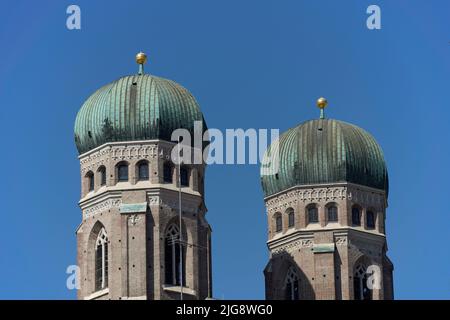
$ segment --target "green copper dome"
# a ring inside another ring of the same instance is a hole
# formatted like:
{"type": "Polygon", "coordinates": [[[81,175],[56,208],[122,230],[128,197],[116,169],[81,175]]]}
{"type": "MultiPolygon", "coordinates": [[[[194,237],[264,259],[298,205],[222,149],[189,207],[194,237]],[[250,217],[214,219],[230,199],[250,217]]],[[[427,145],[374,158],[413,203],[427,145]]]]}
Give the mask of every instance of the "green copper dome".
{"type": "Polygon", "coordinates": [[[373,137],[364,130],[354,125],[340,121],[329,119],[318,119],[308,121],[295,127],[280,135],[278,142],[278,173],[272,172],[268,168],[276,168],[272,162],[277,158],[268,154],[276,154],[277,143],[273,143],[266,152],[261,169],[261,180],[265,196],[269,196],[294,186],[326,183],[349,182],[383,190],[388,193],[388,176],[382,150],[373,137]]]}
{"type": "Polygon", "coordinates": [[[195,99],[189,91],[173,81],[146,74],[138,74],[123,77],[101,88],[89,97],[78,112],[75,123],[75,140],[77,148],[80,154],[84,153],[108,142],[159,139],[171,141],[171,135],[174,130],[180,128],[188,129],[193,136],[194,121],[203,121],[203,130],[207,130],[200,109],[195,99]]]}

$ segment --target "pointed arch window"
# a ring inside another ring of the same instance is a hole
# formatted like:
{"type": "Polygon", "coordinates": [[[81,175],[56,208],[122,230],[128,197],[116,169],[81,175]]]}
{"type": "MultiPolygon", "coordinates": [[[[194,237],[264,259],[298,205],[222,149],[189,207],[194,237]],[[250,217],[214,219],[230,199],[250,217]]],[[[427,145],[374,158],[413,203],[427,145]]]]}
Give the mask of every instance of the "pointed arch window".
{"type": "Polygon", "coordinates": [[[286,276],[285,283],[285,299],[288,300],[298,300],[299,298],[299,280],[298,275],[294,267],[290,267],[286,276]]]}
{"type": "Polygon", "coordinates": [[[165,235],[165,283],[170,285],[181,286],[181,282],[184,287],[186,283],[186,271],[185,246],[182,244],[180,236],[179,228],[176,224],[171,224],[168,228],[165,235]],[[183,255],[181,264],[180,252],[183,255]]]}
{"type": "Polygon", "coordinates": [[[355,268],[354,281],[354,299],[357,300],[372,300],[372,295],[371,290],[367,287],[368,279],[367,270],[365,266],[361,264],[360,264],[355,268]]]}
{"type": "Polygon", "coordinates": [[[108,287],[108,237],[106,232],[104,228],[102,228],[97,236],[95,252],[95,287],[96,291],[101,290],[108,287]]]}

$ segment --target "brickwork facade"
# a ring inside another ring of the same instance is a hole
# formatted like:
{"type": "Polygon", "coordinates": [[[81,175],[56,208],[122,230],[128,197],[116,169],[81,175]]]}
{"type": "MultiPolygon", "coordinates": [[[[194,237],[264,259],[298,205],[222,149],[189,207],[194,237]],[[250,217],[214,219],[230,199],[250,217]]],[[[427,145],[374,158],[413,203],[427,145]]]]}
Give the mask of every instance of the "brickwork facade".
{"type": "Polygon", "coordinates": [[[337,183],[333,184],[295,187],[266,198],[266,203],[268,218],[268,246],[270,253],[270,260],[264,271],[266,284],[266,299],[290,299],[289,292],[290,288],[285,279],[290,268],[295,268],[298,276],[298,299],[309,299],[344,300],[361,298],[360,282],[357,273],[357,268],[365,268],[368,279],[374,284],[370,294],[370,299],[393,299],[393,266],[386,254],[387,246],[385,231],[385,218],[387,203],[385,192],[359,185],[348,183],[337,183]],[[332,205],[338,210],[336,220],[329,209],[332,205]],[[293,212],[294,216],[294,224],[288,215],[293,212]],[[318,220],[313,219],[316,211],[318,220]],[[359,220],[355,216],[359,213],[359,220]]]}
{"type": "Polygon", "coordinates": [[[179,226],[178,203],[178,171],[174,165],[171,172],[172,182],[164,181],[164,164],[169,161],[174,144],[160,140],[131,142],[108,143],[80,156],[82,192],[79,204],[82,211],[82,222],[77,230],[77,246],[81,288],[78,292],[78,299],[179,299],[182,290],[184,299],[204,299],[212,296],[210,249],[211,229],[205,217],[204,188],[203,184],[205,168],[204,164],[184,166],[188,173],[187,185],[182,187],[182,214],[181,241],[184,245],[185,286],[169,284],[166,275],[165,245],[167,228],[173,224],[179,226]],[[107,232],[107,265],[102,267],[107,270],[107,282],[100,289],[98,283],[100,258],[96,244],[99,232],[103,229],[107,232]],[[118,181],[118,164],[124,164],[128,167],[128,181],[118,181]],[[139,164],[145,161],[148,165],[148,179],[139,179],[139,164]],[[106,178],[102,184],[102,170],[105,170],[106,178]]]}

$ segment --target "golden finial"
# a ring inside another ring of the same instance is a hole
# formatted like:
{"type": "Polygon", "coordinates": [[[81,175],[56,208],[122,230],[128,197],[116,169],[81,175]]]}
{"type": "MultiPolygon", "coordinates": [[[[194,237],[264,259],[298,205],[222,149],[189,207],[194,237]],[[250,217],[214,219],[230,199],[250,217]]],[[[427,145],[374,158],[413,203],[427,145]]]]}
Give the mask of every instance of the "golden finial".
{"type": "Polygon", "coordinates": [[[136,56],[135,58],[137,63],[139,64],[139,74],[143,74],[144,73],[144,69],[143,67],[147,60],[147,55],[145,53],[141,52],[139,52],[136,56]]]}
{"type": "Polygon", "coordinates": [[[145,53],[141,52],[140,51],[137,55],[136,53],[136,62],[141,65],[146,63],[147,59],[147,55],[145,53]]]}
{"type": "Polygon", "coordinates": [[[327,101],[324,97],[320,97],[317,101],[317,106],[321,109],[325,108],[326,107],[328,102],[327,101]]]}
{"type": "Polygon", "coordinates": [[[324,97],[320,97],[317,101],[317,107],[320,108],[320,118],[323,119],[324,119],[324,110],[327,106],[328,102],[324,97]]]}

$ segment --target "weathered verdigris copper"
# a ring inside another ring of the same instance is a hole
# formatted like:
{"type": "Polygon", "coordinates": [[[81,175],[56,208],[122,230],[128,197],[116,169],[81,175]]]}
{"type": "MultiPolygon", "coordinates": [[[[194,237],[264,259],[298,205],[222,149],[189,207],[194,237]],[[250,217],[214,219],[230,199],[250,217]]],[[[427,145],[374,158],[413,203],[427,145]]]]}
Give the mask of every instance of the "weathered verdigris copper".
{"type": "MultiPolygon", "coordinates": [[[[351,182],[378,189],[388,192],[388,175],[382,149],[371,135],[364,130],[354,125],[333,119],[318,119],[305,122],[289,130],[281,135],[279,139],[279,172],[267,175],[267,168],[261,167],[261,181],[265,196],[269,196],[297,185],[307,185],[324,183],[351,182]]],[[[269,163],[267,159],[267,151],[263,163],[269,163]]],[[[274,147],[270,146],[268,151],[274,147]]]]}
{"type": "Polygon", "coordinates": [[[180,128],[188,129],[193,136],[194,121],[203,121],[203,116],[195,99],[189,91],[173,81],[146,74],[121,77],[116,81],[102,87],[89,97],[83,105],[77,115],[75,125],[75,140],[77,148],[80,154],[84,153],[108,142],[117,142],[156,139],[171,140],[171,135],[174,130],[180,128]]]}

